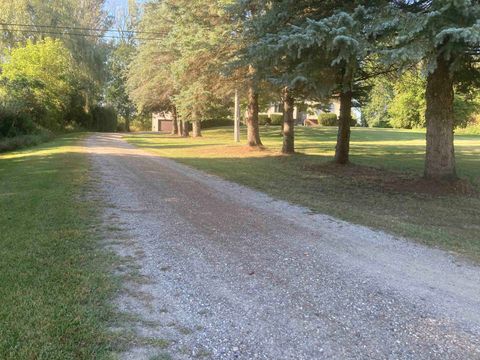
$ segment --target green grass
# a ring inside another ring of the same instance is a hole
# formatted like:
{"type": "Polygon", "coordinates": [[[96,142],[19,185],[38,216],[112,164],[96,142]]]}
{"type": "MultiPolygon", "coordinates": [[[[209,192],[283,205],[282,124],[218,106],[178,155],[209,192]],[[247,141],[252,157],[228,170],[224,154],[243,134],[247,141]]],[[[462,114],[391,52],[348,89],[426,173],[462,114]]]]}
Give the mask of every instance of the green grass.
{"type": "Polygon", "coordinates": [[[115,315],[108,303],[116,286],[109,274],[109,267],[113,258],[97,249],[97,237],[94,232],[96,212],[95,204],[84,197],[88,184],[88,160],[77,143],[82,135],[73,134],[29,150],[0,155],[0,325],[0,359],[110,359],[112,338],[106,327],[115,315]]]}
{"type": "MultiPolygon", "coordinates": [[[[186,139],[154,134],[133,134],[126,137],[129,142],[159,154],[228,179],[266,192],[275,197],[303,205],[317,212],[329,214],[345,220],[409,237],[423,243],[459,253],[480,262],[480,200],[478,196],[444,195],[432,195],[403,191],[388,190],[367,179],[350,174],[345,176],[322,170],[322,166],[333,158],[336,136],[336,128],[319,127],[315,128],[297,128],[296,148],[299,153],[293,156],[281,156],[278,152],[282,140],[277,128],[262,129],[262,139],[268,151],[249,151],[243,146],[234,144],[231,130],[224,128],[206,131],[202,139],[186,139]]],[[[377,167],[387,170],[421,175],[423,170],[425,143],[424,131],[356,128],[352,131],[351,152],[351,161],[356,164],[377,167]]],[[[458,174],[472,182],[476,189],[480,191],[480,136],[470,135],[458,135],[456,139],[458,174]]]]}

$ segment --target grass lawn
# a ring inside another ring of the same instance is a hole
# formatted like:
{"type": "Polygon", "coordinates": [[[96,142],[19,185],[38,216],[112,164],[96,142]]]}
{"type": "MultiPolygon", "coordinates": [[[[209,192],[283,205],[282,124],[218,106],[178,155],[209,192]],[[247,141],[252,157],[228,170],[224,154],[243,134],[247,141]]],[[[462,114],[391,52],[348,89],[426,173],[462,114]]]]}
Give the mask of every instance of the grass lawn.
{"type": "MultiPolygon", "coordinates": [[[[232,130],[224,128],[204,131],[201,139],[187,139],[155,134],[133,134],[125,137],[129,142],[175,160],[265,192],[275,197],[306,206],[314,211],[329,214],[348,221],[369,226],[412,238],[423,243],[459,253],[480,262],[480,199],[478,195],[436,195],[421,191],[417,193],[404,188],[413,181],[388,183],[390,175],[401,172],[400,178],[422,175],[425,146],[425,135],[424,131],[354,128],[351,137],[351,161],[355,164],[379,168],[383,170],[348,167],[344,170],[328,165],[334,153],[336,137],[336,128],[298,128],[296,134],[296,147],[298,154],[291,156],[283,156],[278,153],[282,140],[278,128],[262,129],[262,140],[267,147],[266,151],[250,151],[245,146],[233,144],[232,130]]],[[[475,189],[480,191],[480,136],[459,134],[456,138],[456,149],[458,174],[472,182],[475,189]]]]}
{"type": "Polygon", "coordinates": [[[77,145],[82,135],[74,134],[28,150],[0,155],[0,333],[0,359],[109,359],[111,339],[106,326],[114,311],[106,304],[116,287],[109,275],[110,256],[97,250],[97,237],[92,229],[95,224],[96,207],[83,196],[88,184],[88,160],[77,145]]]}

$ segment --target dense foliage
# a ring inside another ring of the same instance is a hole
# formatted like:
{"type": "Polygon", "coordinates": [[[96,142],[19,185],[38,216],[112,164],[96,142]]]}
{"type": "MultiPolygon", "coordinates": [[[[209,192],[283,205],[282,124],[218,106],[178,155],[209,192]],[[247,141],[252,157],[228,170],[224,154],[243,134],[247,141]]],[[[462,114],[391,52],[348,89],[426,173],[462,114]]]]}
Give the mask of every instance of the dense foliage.
{"type": "MultiPolygon", "coordinates": [[[[72,60],[68,51],[60,41],[47,38],[36,43],[29,40],[25,46],[14,48],[6,53],[0,77],[0,94],[2,105],[11,116],[18,114],[17,122],[12,122],[8,133],[2,132],[3,136],[19,132],[30,132],[25,126],[26,121],[50,130],[57,130],[65,125],[66,120],[64,116],[70,104],[76,80],[75,73],[72,60]]],[[[7,124],[2,124],[3,129],[7,124]]]]}
{"type": "Polygon", "coordinates": [[[7,114],[0,117],[2,131],[0,136],[13,136],[21,134],[49,130],[57,132],[68,128],[77,127],[86,128],[92,123],[90,109],[103,101],[103,88],[106,76],[106,42],[100,37],[110,22],[103,8],[104,0],[87,0],[83,1],[65,0],[54,1],[0,0],[1,27],[0,44],[2,51],[0,55],[0,113],[7,114]]]}
{"type": "MultiPolygon", "coordinates": [[[[426,78],[422,73],[417,70],[410,70],[400,75],[392,75],[379,77],[373,80],[367,99],[363,108],[362,107],[363,116],[367,126],[372,127],[389,127],[409,129],[418,128],[424,128],[426,125],[425,119],[426,103],[425,98],[426,78]]],[[[463,128],[475,124],[475,115],[480,109],[480,97],[475,93],[464,93],[458,87],[455,92],[453,107],[454,119],[454,124],[456,128],[463,128]]]]}

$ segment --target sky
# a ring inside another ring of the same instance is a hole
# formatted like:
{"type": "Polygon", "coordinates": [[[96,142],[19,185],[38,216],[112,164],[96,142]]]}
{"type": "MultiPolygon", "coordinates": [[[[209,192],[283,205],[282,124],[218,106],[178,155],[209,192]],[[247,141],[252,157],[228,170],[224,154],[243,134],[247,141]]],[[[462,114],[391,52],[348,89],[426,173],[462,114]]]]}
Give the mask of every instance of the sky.
{"type": "MultiPolygon", "coordinates": [[[[118,10],[127,9],[128,7],[128,0],[106,0],[105,6],[108,12],[112,14],[115,14],[118,10]]],[[[138,3],[146,2],[146,0],[137,0],[138,3]]]]}
{"type": "Polygon", "coordinates": [[[107,0],[105,5],[107,10],[111,13],[115,13],[117,9],[126,8],[127,6],[127,0],[107,0]]]}

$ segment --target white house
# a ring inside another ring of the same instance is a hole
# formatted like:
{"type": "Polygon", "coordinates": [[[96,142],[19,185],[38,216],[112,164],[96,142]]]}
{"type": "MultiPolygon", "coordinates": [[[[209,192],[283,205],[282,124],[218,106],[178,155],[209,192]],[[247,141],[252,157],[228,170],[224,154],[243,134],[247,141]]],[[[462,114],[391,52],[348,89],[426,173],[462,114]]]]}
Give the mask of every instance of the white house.
{"type": "MultiPolygon", "coordinates": [[[[297,123],[301,123],[303,124],[305,120],[317,120],[319,115],[322,113],[335,113],[338,117],[340,114],[340,103],[338,99],[331,99],[330,103],[327,105],[316,102],[310,101],[306,101],[305,104],[307,107],[305,111],[299,111],[297,106],[294,107],[294,111],[293,116],[297,123]]],[[[271,103],[266,112],[269,115],[276,113],[282,113],[283,109],[282,108],[283,104],[280,102],[275,103],[271,103]]]]}
{"type": "MultiPolygon", "coordinates": [[[[340,114],[340,100],[337,98],[332,98],[328,104],[311,101],[305,101],[306,111],[299,111],[297,106],[294,107],[294,111],[293,116],[297,124],[303,124],[307,120],[312,120],[316,122],[318,120],[318,116],[323,113],[335,113],[339,118],[340,114]]],[[[269,115],[276,113],[282,113],[283,109],[283,105],[280,101],[276,103],[271,103],[266,112],[269,115]]],[[[354,100],[354,106],[352,109],[352,116],[357,119],[361,119],[361,111],[358,102],[354,100]]]]}

